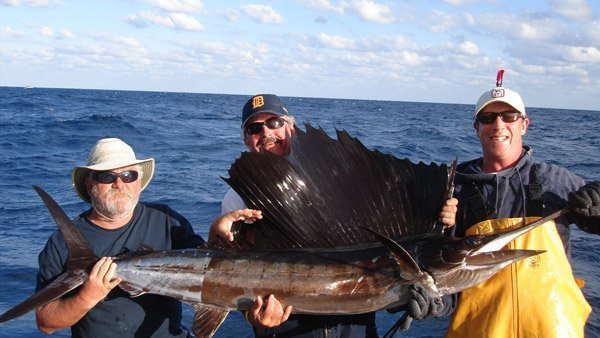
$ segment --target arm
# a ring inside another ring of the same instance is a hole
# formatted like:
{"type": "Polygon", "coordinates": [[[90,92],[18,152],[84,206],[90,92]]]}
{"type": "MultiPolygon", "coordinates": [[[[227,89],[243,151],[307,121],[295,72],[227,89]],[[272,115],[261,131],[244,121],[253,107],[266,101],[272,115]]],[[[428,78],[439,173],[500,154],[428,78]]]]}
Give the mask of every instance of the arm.
{"type": "Polygon", "coordinates": [[[112,258],[103,257],[93,267],[87,279],[82,285],[77,293],[71,297],[65,297],[57,299],[43,306],[36,309],[36,320],[39,330],[47,334],[69,327],[75,324],[91,309],[99,302],[106,297],[111,290],[121,282],[121,278],[113,278],[116,270],[116,264],[112,262],[112,258]]]}

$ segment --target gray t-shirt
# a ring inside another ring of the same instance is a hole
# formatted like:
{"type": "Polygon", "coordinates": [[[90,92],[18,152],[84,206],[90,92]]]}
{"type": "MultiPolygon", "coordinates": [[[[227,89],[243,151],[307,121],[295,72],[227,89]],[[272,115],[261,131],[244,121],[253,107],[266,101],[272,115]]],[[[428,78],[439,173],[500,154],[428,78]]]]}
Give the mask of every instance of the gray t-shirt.
{"type": "MultiPolygon", "coordinates": [[[[172,298],[148,294],[133,298],[116,286],[105,299],[99,303],[71,328],[72,337],[187,337],[189,332],[181,325],[182,310],[180,302],[172,298]]],[[[113,257],[125,252],[138,249],[143,243],[157,250],[165,250],[197,247],[205,242],[200,236],[195,234],[191,225],[186,219],[165,205],[138,203],[131,221],[120,229],[108,230],[89,222],[85,216],[91,211],[89,210],[76,217],[73,221],[98,257],[113,257]]],[[[68,250],[61,234],[58,230],[53,233],[39,257],[39,268],[36,290],[39,290],[51,282],[64,271],[68,254],[68,250]]]]}

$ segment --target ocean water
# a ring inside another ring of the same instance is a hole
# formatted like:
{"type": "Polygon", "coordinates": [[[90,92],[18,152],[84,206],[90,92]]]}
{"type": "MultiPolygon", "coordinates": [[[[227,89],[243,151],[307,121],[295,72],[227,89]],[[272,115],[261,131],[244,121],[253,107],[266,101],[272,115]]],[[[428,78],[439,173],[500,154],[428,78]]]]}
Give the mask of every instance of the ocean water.
{"type": "MultiPolygon", "coordinates": [[[[31,185],[39,185],[52,195],[72,218],[88,207],[76,195],[71,187],[70,172],[74,166],[85,164],[89,150],[101,137],[119,137],[131,144],[139,158],[155,157],[156,172],[152,182],[142,194],[142,200],[168,204],[188,218],[198,232],[206,238],[209,224],[220,213],[220,202],[228,187],[220,177],[228,177],[227,169],[245,148],[241,140],[240,127],[241,108],[248,96],[234,95],[93,90],[0,87],[0,269],[0,314],[34,293],[37,255],[56,226],[31,185]]],[[[473,105],[284,97],[284,102],[303,129],[303,122],[321,126],[332,136],[336,129],[345,129],[368,147],[414,161],[443,162],[468,160],[479,156],[480,147],[472,126],[473,105]]],[[[600,124],[600,112],[530,108],[531,124],[524,142],[532,146],[537,160],[559,164],[588,180],[600,180],[600,138],[597,131],[600,124]]],[[[583,291],[593,309],[586,328],[586,336],[597,336],[600,332],[600,253],[597,238],[572,227],[573,239],[572,265],[576,276],[587,281],[583,291]]],[[[0,325],[0,337],[44,337],[36,328],[33,312],[0,325]]],[[[414,337],[442,337],[449,319],[416,322],[403,336],[414,337]]],[[[232,312],[217,333],[215,337],[251,337],[251,330],[238,313],[232,312]]],[[[400,316],[380,312],[377,317],[380,334],[384,333],[400,316]]],[[[192,313],[187,305],[184,310],[184,324],[190,325],[192,313]]],[[[54,334],[59,337],[69,337],[69,329],[54,334]]]]}

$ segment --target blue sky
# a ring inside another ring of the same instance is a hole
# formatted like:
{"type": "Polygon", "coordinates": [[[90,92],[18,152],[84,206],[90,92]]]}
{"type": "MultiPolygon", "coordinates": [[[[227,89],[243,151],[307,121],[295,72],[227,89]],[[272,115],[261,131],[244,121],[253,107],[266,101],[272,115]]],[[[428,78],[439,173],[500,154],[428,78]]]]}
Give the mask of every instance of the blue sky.
{"type": "Polygon", "coordinates": [[[25,86],[71,88],[113,89],[240,94],[271,93],[286,96],[348,98],[473,104],[482,92],[493,87],[497,69],[506,68],[504,86],[520,92],[527,106],[600,110],[600,0],[509,1],[493,0],[417,0],[395,1],[349,0],[225,1],[175,0],[0,0],[0,86],[25,86]]]}

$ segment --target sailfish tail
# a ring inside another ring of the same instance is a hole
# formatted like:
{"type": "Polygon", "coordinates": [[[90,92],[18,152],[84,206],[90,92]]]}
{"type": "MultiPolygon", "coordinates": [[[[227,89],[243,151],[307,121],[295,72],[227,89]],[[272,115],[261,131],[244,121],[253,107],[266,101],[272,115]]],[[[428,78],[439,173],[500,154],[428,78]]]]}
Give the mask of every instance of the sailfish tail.
{"type": "Polygon", "coordinates": [[[82,235],[70,219],[55,201],[41,188],[37,186],[32,186],[36,191],[44,202],[56,223],[68,247],[69,255],[67,262],[67,270],[48,285],[34,294],[29,298],[0,315],[0,323],[5,322],[23,315],[37,307],[42,306],[66,294],[81,285],[87,278],[89,269],[99,258],[93,253],[89,244],[82,235]]]}
{"type": "Polygon", "coordinates": [[[0,323],[19,317],[38,307],[42,306],[58,298],[79,286],[87,279],[87,273],[81,270],[77,270],[75,271],[68,271],[62,274],[51,283],[44,288],[34,294],[24,301],[0,315],[0,323]]]}

